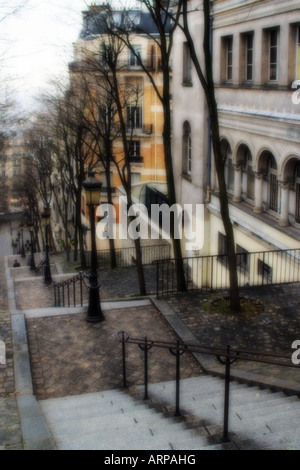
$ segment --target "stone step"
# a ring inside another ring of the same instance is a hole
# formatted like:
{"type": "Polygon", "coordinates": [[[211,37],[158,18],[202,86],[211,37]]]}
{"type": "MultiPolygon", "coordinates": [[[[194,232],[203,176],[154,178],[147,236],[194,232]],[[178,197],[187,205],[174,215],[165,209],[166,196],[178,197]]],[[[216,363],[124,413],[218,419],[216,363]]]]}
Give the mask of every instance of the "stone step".
{"type": "Polygon", "coordinates": [[[274,448],[287,445],[287,434],[294,446],[299,447],[297,436],[300,420],[300,402],[298,398],[287,396],[280,392],[275,393],[235,382],[231,383],[229,426],[231,442],[227,443],[222,442],[223,422],[224,380],[202,376],[197,379],[182,380],[180,406],[184,416],[174,418],[175,382],[167,382],[149,385],[150,400],[135,399],[130,395],[131,391],[143,398],[143,387],[134,387],[129,391],[114,390],[77,396],[45,400],[39,403],[47,421],[57,447],[62,450],[169,450],[211,450],[261,448],[274,448]],[[200,389],[203,393],[194,393],[200,389]]]}

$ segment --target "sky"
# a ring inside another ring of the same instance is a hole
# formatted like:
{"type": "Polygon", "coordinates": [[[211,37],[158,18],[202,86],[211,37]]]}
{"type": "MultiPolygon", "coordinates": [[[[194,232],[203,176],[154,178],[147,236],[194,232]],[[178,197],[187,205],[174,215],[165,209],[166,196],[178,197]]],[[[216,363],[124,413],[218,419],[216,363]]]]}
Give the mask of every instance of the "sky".
{"type": "MultiPolygon", "coordinates": [[[[72,59],[73,48],[72,44],[79,36],[82,24],[82,13],[91,2],[84,0],[27,0],[26,6],[15,14],[9,16],[4,20],[0,22],[0,45],[3,56],[0,63],[0,74],[8,78],[6,82],[13,91],[13,96],[24,110],[34,103],[34,97],[47,87],[50,80],[59,77],[67,77],[68,69],[68,64],[72,59]]],[[[8,0],[0,0],[0,17],[2,12],[1,8],[8,0]]],[[[20,4],[23,0],[10,0],[20,4]]]]}
{"type": "Polygon", "coordinates": [[[13,96],[19,107],[26,112],[37,105],[35,97],[40,96],[42,91],[49,89],[49,83],[54,79],[68,80],[68,64],[73,58],[73,43],[78,39],[82,26],[82,11],[89,10],[87,5],[109,3],[115,8],[141,5],[141,1],[127,0],[13,0],[0,0],[0,79],[3,85],[3,75],[6,79],[5,82],[13,92],[13,96]],[[15,13],[7,17],[7,12],[14,11],[15,7],[25,2],[25,6],[15,13]]]}

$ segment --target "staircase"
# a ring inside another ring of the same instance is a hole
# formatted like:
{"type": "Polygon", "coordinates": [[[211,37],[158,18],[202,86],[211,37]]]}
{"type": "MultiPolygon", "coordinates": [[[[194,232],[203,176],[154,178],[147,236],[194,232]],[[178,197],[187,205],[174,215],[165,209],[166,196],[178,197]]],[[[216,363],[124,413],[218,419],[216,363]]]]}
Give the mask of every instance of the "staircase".
{"type": "Polygon", "coordinates": [[[165,450],[169,452],[173,450],[280,449],[300,449],[300,437],[298,432],[300,421],[300,400],[295,396],[288,396],[283,393],[232,382],[230,388],[230,409],[229,428],[230,442],[222,442],[224,381],[220,378],[204,376],[181,380],[180,417],[174,417],[175,382],[168,382],[149,385],[149,400],[143,401],[143,387],[135,387],[129,391],[111,390],[90,394],[45,400],[39,402],[58,450],[165,450]]]}

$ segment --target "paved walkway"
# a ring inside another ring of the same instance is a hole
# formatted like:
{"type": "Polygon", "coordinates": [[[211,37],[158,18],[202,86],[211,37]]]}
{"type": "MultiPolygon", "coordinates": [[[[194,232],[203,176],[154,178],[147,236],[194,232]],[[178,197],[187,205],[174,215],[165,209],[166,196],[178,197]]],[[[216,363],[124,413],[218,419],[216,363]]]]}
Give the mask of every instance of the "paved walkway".
{"type": "MultiPolygon", "coordinates": [[[[98,324],[90,324],[85,321],[83,309],[71,309],[64,311],[52,307],[51,290],[45,287],[41,279],[34,278],[21,258],[23,267],[9,270],[13,258],[9,258],[8,266],[2,263],[0,282],[2,303],[0,318],[0,339],[4,338],[7,349],[7,364],[0,366],[0,449],[22,449],[22,440],[29,428],[24,428],[24,410],[35,409],[34,397],[40,399],[84,393],[120,387],[122,383],[121,346],[114,337],[118,330],[128,331],[133,338],[147,336],[151,339],[171,340],[182,339],[208,345],[230,344],[234,346],[292,355],[292,341],[300,339],[299,322],[300,307],[299,298],[299,285],[291,285],[242,291],[243,295],[261,303],[265,308],[255,316],[224,315],[208,312],[207,303],[216,298],[216,294],[177,296],[159,301],[153,297],[138,300],[134,272],[128,269],[114,273],[107,272],[100,274],[108,285],[102,304],[106,321],[98,324]],[[31,367],[24,357],[24,349],[28,345],[31,367]],[[8,294],[5,288],[4,276],[8,276],[8,294]],[[118,298],[118,303],[112,302],[112,298],[118,298]],[[30,376],[30,380],[25,375],[26,370],[30,376]],[[26,276],[25,282],[21,269],[26,276]]],[[[238,363],[233,368],[233,375],[259,382],[300,392],[300,373],[291,369],[282,370],[278,367],[252,366],[238,363]]],[[[151,353],[149,367],[150,381],[154,382],[175,378],[175,358],[169,353],[161,350],[151,353]]],[[[191,377],[201,374],[205,370],[223,374],[223,368],[207,357],[201,356],[183,355],[182,377],[191,377]]],[[[143,383],[143,353],[136,347],[128,348],[128,385],[143,383]]],[[[55,275],[60,275],[68,270],[57,263],[55,275]]],[[[149,282],[155,283],[153,273],[149,275],[149,282]]],[[[38,416],[41,424],[43,418],[38,416]]]]}

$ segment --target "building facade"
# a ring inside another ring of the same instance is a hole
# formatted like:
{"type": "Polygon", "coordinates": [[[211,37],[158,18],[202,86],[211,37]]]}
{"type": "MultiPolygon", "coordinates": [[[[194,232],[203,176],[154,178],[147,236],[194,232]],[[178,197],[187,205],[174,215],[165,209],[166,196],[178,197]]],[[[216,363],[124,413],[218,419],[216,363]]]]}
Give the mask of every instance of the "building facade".
{"type": "MultiPolygon", "coordinates": [[[[213,1],[212,34],[213,68],[219,114],[220,130],[231,216],[234,226],[236,243],[240,250],[255,251],[298,248],[300,241],[299,209],[300,127],[300,107],[296,83],[299,78],[300,38],[300,9],[297,1],[289,0],[283,2],[275,0],[248,1],[217,0],[213,1]]],[[[181,146],[174,145],[175,158],[181,183],[178,193],[181,200],[187,200],[197,185],[199,203],[206,202],[206,242],[204,252],[214,254],[221,253],[224,247],[222,240],[224,232],[220,215],[218,197],[218,183],[207,137],[207,118],[204,99],[200,84],[191,65],[191,80],[188,89],[182,79],[182,85],[174,88],[174,126],[181,137],[181,146]],[[186,147],[185,134],[190,134],[189,151],[186,147]],[[187,178],[184,170],[188,158],[190,170],[187,178]],[[197,108],[194,97],[199,95],[197,108]],[[181,104],[180,109],[176,111],[177,103],[181,104]]],[[[201,46],[203,14],[200,8],[192,14],[192,32],[199,42],[198,49],[201,55],[201,46]]],[[[181,32],[175,44],[175,56],[181,56],[184,62],[185,48],[184,38],[181,32]]],[[[174,65],[174,81],[183,78],[181,61],[174,65]]]]}
{"type": "Polygon", "coordinates": [[[27,149],[25,139],[22,131],[15,132],[5,139],[2,152],[0,156],[1,201],[1,207],[0,212],[7,212],[22,211],[24,208],[24,200],[21,198],[17,189],[17,185],[19,178],[23,175],[30,160],[30,156],[27,149]]]}

